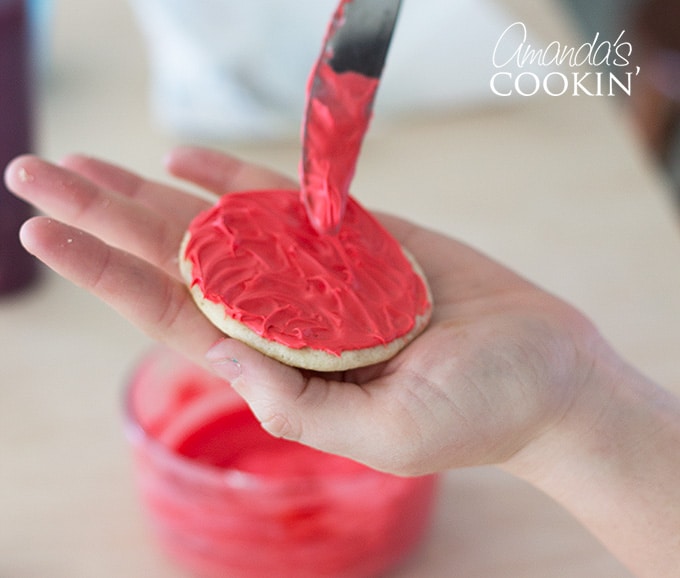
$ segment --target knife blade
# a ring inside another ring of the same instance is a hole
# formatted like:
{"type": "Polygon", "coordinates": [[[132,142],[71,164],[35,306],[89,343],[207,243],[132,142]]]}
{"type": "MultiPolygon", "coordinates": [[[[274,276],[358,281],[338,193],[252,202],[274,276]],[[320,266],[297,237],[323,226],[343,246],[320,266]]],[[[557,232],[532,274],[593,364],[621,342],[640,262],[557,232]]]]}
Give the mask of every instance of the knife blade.
{"type": "Polygon", "coordinates": [[[306,109],[303,124],[303,148],[300,166],[301,198],[311,224],[320,234],[336,234],[340,228],[352,179],[363,140],[372,116],[374,100],[386,59],[402,0],[341,0],[329,25],[322,51],[308,81],[306,109]]]}

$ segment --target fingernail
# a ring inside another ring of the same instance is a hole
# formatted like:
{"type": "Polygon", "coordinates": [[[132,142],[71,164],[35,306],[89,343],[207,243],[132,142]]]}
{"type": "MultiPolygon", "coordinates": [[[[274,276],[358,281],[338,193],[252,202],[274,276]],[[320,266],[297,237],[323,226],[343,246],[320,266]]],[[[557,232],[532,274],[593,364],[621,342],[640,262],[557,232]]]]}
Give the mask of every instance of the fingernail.
{"type": "Polygon", "coordinates": [[[242,367],[239,361],[231,351],[231,340],[225,339],[216,343],[206,354],[206,359],[215,373],[232,384],[242,375],[242,367]]]}

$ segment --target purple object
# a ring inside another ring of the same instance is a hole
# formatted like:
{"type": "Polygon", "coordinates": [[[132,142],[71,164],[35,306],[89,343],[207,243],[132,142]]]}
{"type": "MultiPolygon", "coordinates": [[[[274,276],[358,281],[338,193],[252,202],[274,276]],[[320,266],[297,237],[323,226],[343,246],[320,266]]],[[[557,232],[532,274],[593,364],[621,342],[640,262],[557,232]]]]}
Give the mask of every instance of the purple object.
{"type": "MultiPolygon", "coordinates": [[[[32,134],[31,65],[27,14],[24,0],[0,0],[0,173],[14,156],[32,151],[32,134]]],[[[21,247],[18,236],[19,227],[32,213],[30,206],[9,193],[0,178],[0,295],[25,288],[35,278],[37,270],[36,260],[21,247]]]]}

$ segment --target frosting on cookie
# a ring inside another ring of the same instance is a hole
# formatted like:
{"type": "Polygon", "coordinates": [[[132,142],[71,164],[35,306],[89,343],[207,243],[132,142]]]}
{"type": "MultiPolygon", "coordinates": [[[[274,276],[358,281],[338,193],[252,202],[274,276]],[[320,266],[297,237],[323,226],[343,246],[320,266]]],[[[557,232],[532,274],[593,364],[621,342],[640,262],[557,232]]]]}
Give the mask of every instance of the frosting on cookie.
{"type": "Polygon", "coordinates": [[[195,218],[189,228],[190,237],[183,256],[192,264],[192,286],[198,285],[206,299],[223,306],[227,315],[244,324],[259,335],[294,349],[309,347],[337,355],[346,350],[361,349],[385,344],[405,335],[414,328],[416,317],[425,315],[430,307],[427,287],[402,251],[397,241],[365,210],[349,196],[342,225],[337,235],[321,235],[311,225],[295,190],[237,192],[223,196],[217,204],[195,218]]]}

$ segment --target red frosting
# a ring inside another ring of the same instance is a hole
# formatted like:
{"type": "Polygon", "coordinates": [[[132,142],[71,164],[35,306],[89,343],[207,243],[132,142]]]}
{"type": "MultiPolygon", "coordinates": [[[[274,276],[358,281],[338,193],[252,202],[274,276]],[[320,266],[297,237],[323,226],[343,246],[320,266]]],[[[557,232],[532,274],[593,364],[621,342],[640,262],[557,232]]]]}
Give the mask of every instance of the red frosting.
{"type": "Polygon", "coordinates": [[[193,285],[198,285],[207,299],[224,306],[226,314],[245,325],[261,336],[292,348],[310,347],[338,355],[347,350],[367,348],[387,343],[413,330],[416,316],[424,314],[430,306],[426,287],[402,252],[400,246],[378,222],[352,198],[348,199],[344,220],[337,236],[320,235],[310,224],[297,192],[281,190],[238,193],[223,196],[215,206],[196,217],[189,228],[191,238],[184,255],[193,265],[193,285]]]}
{"type": "Polygon", "coordinates": [[[325,233],[337,233],[343,218],[347,199],[362,141],[372,115],[372,106],[379,80],[349,71],[338,74],[322,58],[310,80],[311,84],[308,88],[307,115],[304,126],[305,149],[301,165],[302,199],[313,226],[319,231],[325,233]],[[313,82],[322,80],[323,89],[319,89],[313,82]]]}

